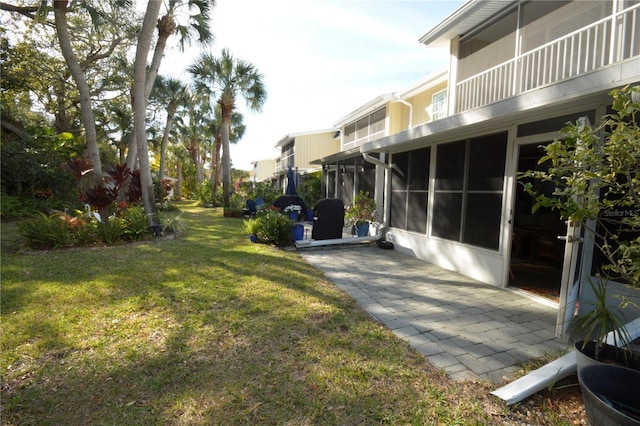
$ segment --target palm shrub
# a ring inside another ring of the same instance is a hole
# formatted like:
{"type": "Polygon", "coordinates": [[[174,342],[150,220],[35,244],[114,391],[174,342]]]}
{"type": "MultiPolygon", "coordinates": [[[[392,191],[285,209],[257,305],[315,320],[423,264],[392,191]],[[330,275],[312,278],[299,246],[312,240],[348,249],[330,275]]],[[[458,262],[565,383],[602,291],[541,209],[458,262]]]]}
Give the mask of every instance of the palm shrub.
{"type": "Polygon", "coordinates": [[[56,214],[48,216],[40,212],[30,219],[19,222],[17,226],[22,236],[25,237],[27,246],[33,249],[47,249],[71,246],[73,241],[72,230],[72,226],[66,215],[56,214]]]}
{"type": "Polygon", "coordinates": [[[261,232],[262,228],[262,224],[260,220],[256,218],[251,218],[243,221],[243,226],[245,231],[249,235],[257,235],[261,232]]]}
{"type": "Polygon", "coordinates": [[[139,240],[150,234],[149,226],[144,209],[142,207],[134,206],[126,209],[121,212],[124,231],[123,234],[126,239],[134,241],[139,240]]]}
{"type": "Polygon", "coordinates": [[[248,198],[256,200],[259,198],[262,199],[265,205],[271,205],[275,199],[282,195],[281,189],[273,187],[270,183],[262,182],[257,182],[254,186],[248,193],[248,198]]]}
{"type": "Polygon", "coordinates": [[[96,236],[104,243],[110,245],[115,243],[119,241],[123,238],[124,234],[124,226],[122,218],[115,215],[112,215],[107,222],[101,222],[97,221],[96,226],[96,236]]]}
{"type": "Polygon", "coordinates": [[[184,233],[186,230],[186,226],[185,222],[181,219],[181,214],[180,214],[167,218],[163,225],[163,233],[169,232],[178,235],[184,233]]]}

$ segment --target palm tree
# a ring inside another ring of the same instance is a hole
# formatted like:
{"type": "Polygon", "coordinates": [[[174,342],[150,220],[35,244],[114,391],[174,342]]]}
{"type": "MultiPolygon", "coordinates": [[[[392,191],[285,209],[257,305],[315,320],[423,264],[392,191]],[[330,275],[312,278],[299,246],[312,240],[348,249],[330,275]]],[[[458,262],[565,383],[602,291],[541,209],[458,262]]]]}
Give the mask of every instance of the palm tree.
{"type": "MultiPolygon", "coordinates": [[[[220,105],[217,103],[215,110],[215,119],[214,126],[212,129],[214,135],[211,166],[213,170],[211,178],[212,180],[213,193],[215,194],[220,186],[221,178],[221,148],[222,144],[221,139],[221,133],[222,115],[220,105]]],[[[243,115],[235,110],[231,115],[230,124],[230,143],[233,144],[237,143],[242,137],[246,129],[243,120],[243,115]]]]}
{"type": "Polygon", "coordinates": [[[223,49],[219,59],[208,53],[203,53],[188,69],[198,83],[209,88],[210,92],[217,98],[216,102],[221,106],[222,122],[220,131],[222,146],[223,198],[225,206],[229,206],[230,182],[230,168],[231,164],[229,147],[230,143],[230,129],[231,115],[236,106],[236,98],[239,96],[244,98],[248,108],[260,112],[266,99],[266,90],[263,83],[263,77],[249,61],[233,58],[228,49],[223,49]]]}
{"type": "MultiPolygon", "coordinates": [[[[195,38],[204,48],[212,42],[214,37],[209,26],[211,12],[215,4],[215,0],[170,0],[166,3],[167,11],[157,22],[158,35],[151,63],[148,68],[144,94],[145,100],[149,99],[161,63],[168,39],[173,34],[180,34],[179,46],[182,50],[195,38]],[[175,13],[182,10],[186,5],[188,25],[182,25],[175,21],[175,13]],[[193,9],[198,11],[191,14],[193,9]]],[[[133,169],[137,155],[137,143],[134,135],[127,157],[127,164],[133,169]]]]}
{"type": "Polygon", "coordinates": [[[154,86],[155,93],[151,93],[166,109],[167,117],[160,149],[159,180],[163,179],[165,175],[165,156],[169,137],[176,112],[179,106],[187,102],[187,94],[185,85],[180,80],[175,78],[158,76],[154,86]]]}
{"type": "Polygon", "coordinates": [[[186,106],[188,121],[182,123],[181,130],[186,146],[195,167],[195,178],[197,186],[204,181],[203,162],[203,156],[201,152],[201,148],[200,141],[213,136],[212,129],[215,128],[214,123],[215,118],[207,96],[204,95],[196,90],[192,90],[189,95],[189,99],[186,106]]]}
{"type": "Polygon", "coordinates": [[[146,112],[147,100],[145,96],[146,69],[147,59],[151,44],[151,40],[153,36],[155,23],[158,18],[161,2],[157,1],[149,1],[147,7],[138,40],[134,65],[133,103],[134,117],[134,138],[137,142],[137,147],[143,203],[150,227],[159,224],[150,168],[146,132],[146,112]]]}

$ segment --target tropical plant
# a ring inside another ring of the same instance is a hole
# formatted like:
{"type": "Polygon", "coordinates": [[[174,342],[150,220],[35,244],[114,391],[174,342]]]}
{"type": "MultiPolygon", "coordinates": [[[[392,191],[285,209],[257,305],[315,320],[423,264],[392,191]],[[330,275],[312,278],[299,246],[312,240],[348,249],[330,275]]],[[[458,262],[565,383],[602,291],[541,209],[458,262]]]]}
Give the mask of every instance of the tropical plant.
{"type": "Polygon", "coordinates": [[[626,323],[624,310],[630,302],[624,299],[618,306],[614,307],[610,306],[607,294],[607,285],[604,279],[598,279],[595,283],[589,279],[590,286],[594,295],[594,301],[585,301],[586,304],[591,305],[589,309],[573,317],[570,325],[572,329],[584,336],[582,343],[582,349],[584,350],[590,342],[594,342],[594,349],[593,358],[599,361],[602,348],[607,344],[611,344],[616,347],[620,347],[624,349],[621,353],[623,358],[620,362],[626,362],[631,355],[627,355],[632,339],[625,325],[626,323]]]}
{"type": "MultiPolygon", "coordinates": [[[[211,10],[215,4],[215,0],[169,0],[165,2],[152,2],[166,4],[166,12],[157,22],[158,35],[151,62],[147,69],[144,91],[144,102],[148,101],[160,66],[169,37],[173,34],[180,35],[179,46],[183,50],[195,37],[201,45],[206,47],[214,38],[209,26],[211,10]],[[178,15],[187,17],[187,23],[178,22],[176,18],[178,15]]],[[[131,168],[136,163],[138,144],[135,132],[127,156],[127,163],[131,168]]],[[[147,8],[146,14],[152,14],[148,17],[153,20],[153,14],[157,18],[160,5],[153,5],[153,9],[147,8]]],[[[150,26],[155,24],[154,20],[145,30],[145,39],[149,32],[152,36],[154,29],[150,26]]]]}
{"type": "Polygon", "coordinates": [[[306,205],[311,209],[317,202],[321,196],[321,172],[314,172],[304,175],[303,176],[303,183],[298,189],[298,194],[304,201],[306,205]]]}
{"type": "Polygon", "coordinates": [[[275,199],[279,197],[282,193],[280,189],[275,187],[269,182],[257,182],[252,189],[248,192],[248,197],[255,200],[262,199],[264,205],[268,205],[272,204],[275,199]]]}
{"type": "Polygon", "coordinates": [[[555,188],[551,196],[535,191],[531,182],[523,183],[525,191],[535,198],[534,210],[544,207],[559,211],[562,217],[583,227],[585,232],[594,243],[602,259],[599,270],[596,274],[597,284],[591,284],[596,301],[592,311],[582,313],[573,319],[572,326],[585,334],[585,339],[595,339],[597,353],[608,333],[615,330],[614,337],[621,344],[629,343],[629,336],[620,315],[620,309],[629,306],[629,301],[621,296],[621,301],[617,307],[610,306],[607,297],[607,290],[612,281],[624,282],[637,289],[640,285],[640,191],[640,128],[637,121],[637,115],[640,108],[640,85],[611,91],[613,113],[607,114],[595,128],[581,120],[575,123],[569,123],[562,130],[564,137],[544,147],[545,155],[538,163],[550,162],[551,166],[546,170],[527,171],[519,176],[552,183],[555,188]]]}
{"type": "Polygon", "coordinates": [[[184,118],[177,122],[177,129],[188,153],[193,165],[195,172],[195,181],[196,185],[200,185],[204,181],[203,160],[203,156],[201,146],[201,141],[214,138],[212,130],[215,126],[215,120],[210,102],[209,97],[197,92],[194,88],[189,88],[187,92],[188,94],[188,101],[185,106],[184,118]]]}
{"type": "Polygon", "coordinates": [[[260,226],[261,230],[258,235],[260,240],[279,246],[285,246],[291,244],[292,233],[292,223],[288,218],[277,211],[271,210],[266,210],[257,213],[256,219],[260,226]]]}
{"type": "Polygon", "coordinates": [[[245,201],[242,195],[238,194],[239,193],[235,193],[230,196],[229,207],[233,213],[241,213],[243,208],[245,205],[245,201]]]}
{"type": "Polygon", "coordinates": [[[107,245],[111,245],[119,241],[123,238],[124,232],[124,224],[122,218],[115,216],[111,216],[108,221],[97,221],[95,231],[98,238],[107,245]]]}
{"type": "Polygon", "coordinates": [[[166,122],[160,149],[160,164],[158,173],[161,179],[164,179],[166,173],[165,168],[166,158],[165,158],[169,138],[176,112],[179,106],[186,103],[188,99],[185,85],[179,80],[175,78],[158,76],[154,84],[155,95],[152,91],[152,96],[156,98],[166,109],[166,122]]]}
{"type": "Polygon", "coordinates": [[[217,102],[221,108],[222,120],[220,133],[222,145],[223,198],[225,207],[229,205],[231,174],[231,160],[229,148],[230,142],[230,129],[231,115],[236,106],[237,97],[243,97],[251,110],[260,111],[266,99],[266,92],[262,76],[254,66],[247,61],[234,58],[228,49],[223,49],[220,58],[216,58],[209,53],[203,53],[188,69],[202,88],[207,90],[217,98],[217,102]]]}
{"type": "Polygon", "coordinates": [[[160,224],[155,201],[152,178],[150,169],[146,131],[146,109],[148,96],[145,91],[145,85],[147,81],[147,59],[156,23],[159,13],[161,2],[147,2],[147,7],[142,26],[138,38],[134,66],[134,79],[132,92],[134,116],[134,140],[137,146],[137,156],[140,174],[142,199],[149,226],[156,226],[160,224]]]}
{"type": "Polygon", "coordinates": [[[18,222],[18,228],[22,236],[25,237],[27,246],[33,249],[47,249],[70,246],[72,241],[71,230],[72,226],[67,217],[58,214],[52,215],[47,215],[40,213],[31,219],[18,222]]]}
{"type": "Polygon", "coordinates": [[[243,220],[243,226],[245,231],[249,235],[258,235],[261,231],[261,222],[256,218],[252,218],[248,219],[243,220]]]}
{"type": "Polygon", "coordinates": [[[345,220],[351,225],[359,225],[375,221],[376,217],[376,204],[374,199],[370,197],[368,191],[359,191],[357,195],[354,198],[351,204],[345,209],[345,220]]]}
{"type": "Polygon", "coordinates": [[[122,211],[121,215],[124,231],[124,238],[134,241],[142,239],[146,235],[150,235],[149,225],[146,217],[145,210],[137,206],[133,206],[122,211]]]}
{"type": "Polygon", "coordinates": [[[163,233],[172,233],[176,235],[180,235],[186,232],[186,223],[182,219],[181,214],[173,215],[167,218],[163,226],[163,233]]]}
{"type": "Polygon", "coordinates": [[[530,171],[523,173],[520,177],[530,177],[553,184],[556,188],[551,195],[536,192],[530,182],[524,184],[524,189],[535,198],[534,212],[538,207],[546,207],[559,211],[562,217],[580,225],[592,236],[597,248],[605,260],[600,272],[604,278],[626,282],[636,287],[640,285],[640,198],[640,141],[640,128],[636,117],[640,108],[640,85],[611,91],[613,113],[607,114],[595,128],[584,122],[570,123],[561,130],[565,137],[544,147],[546,154],[539,162],[550,161],[551,167],[547,170],[530,171]]]}

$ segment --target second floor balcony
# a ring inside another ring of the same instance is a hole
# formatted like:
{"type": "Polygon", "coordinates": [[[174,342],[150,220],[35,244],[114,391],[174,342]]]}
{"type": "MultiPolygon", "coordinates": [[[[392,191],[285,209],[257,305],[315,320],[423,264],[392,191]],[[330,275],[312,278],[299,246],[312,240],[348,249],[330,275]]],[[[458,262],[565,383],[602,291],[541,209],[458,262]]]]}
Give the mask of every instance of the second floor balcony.
{"type": "MultiPolygon", "coordinates": [[[[566,18],[568,10],[558,9],[548,14],[548,20],[540,19],[531,23],[529,28],[522,27],[512,32],[503,30],[506,35],[479,49],[459,61],[458,81],[455,85],[455,102],[454,113],[460,113],[482,107],[499,101],[589,73],[640,56],[640,3],[615,0],[611,2],[571,2],[576,5],[575,18],[566,18]],[[481,71],[475,71],[474,68],[481,67],[493,58],[505,56],[505,46],[515,46],[513,58],[481,71]],[[579,22],[581,27],[544,43],[539,42],[552,37],[554,33],[564,32],[579,22]],[[589,9],[584,9],[587,3],[597,4],[589,9]],[[554,20],[555,15],[562,16],[565,21],[554,20]],[[608,15],[600,19],[592,19],[600,14],[608,15]],[[474,74],[465,78],[471,70],[474,74]],[[621,10],[615,10],[620,4],[621,10]],[[534,49],[529,47],[538,44],[534,49]]],[[[521,17],[512,21],[523,22],[523,10],[514,11],[521,17]]],[[[503,27],[509,22],[506,18],[502,23],[503,27]]],[[[568,4],[563,8],[571,8],[573,4],[568,4]]],[[[477,40],[471,40],[478,46],[477,40]]]]}

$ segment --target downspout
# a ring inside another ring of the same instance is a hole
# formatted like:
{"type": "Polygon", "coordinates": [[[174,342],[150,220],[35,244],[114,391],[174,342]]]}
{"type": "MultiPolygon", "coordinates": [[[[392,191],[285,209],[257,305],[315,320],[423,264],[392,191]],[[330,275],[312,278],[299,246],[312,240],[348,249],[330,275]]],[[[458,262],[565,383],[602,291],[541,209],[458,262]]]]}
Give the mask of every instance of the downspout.
{"type": "Polygon", "coordinates": [[[397,93],[393,93],[394,101],[399,102],[405,105],[409,108],[409,119],[408,128],[413,128],[412,120],[413,114],[413,105],[407,101],[401,98],[397,93]]]}

